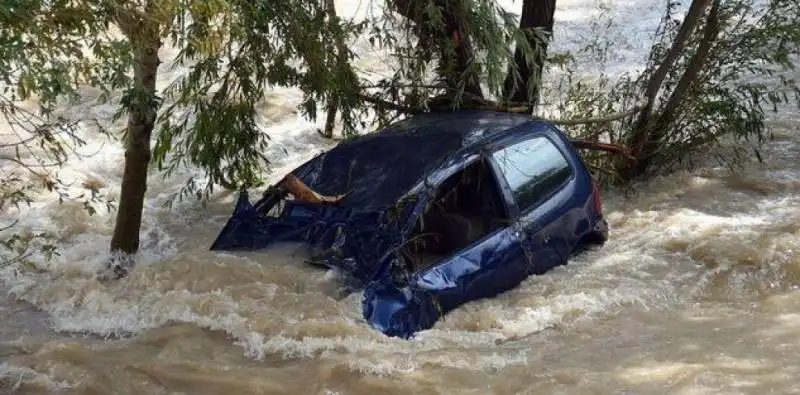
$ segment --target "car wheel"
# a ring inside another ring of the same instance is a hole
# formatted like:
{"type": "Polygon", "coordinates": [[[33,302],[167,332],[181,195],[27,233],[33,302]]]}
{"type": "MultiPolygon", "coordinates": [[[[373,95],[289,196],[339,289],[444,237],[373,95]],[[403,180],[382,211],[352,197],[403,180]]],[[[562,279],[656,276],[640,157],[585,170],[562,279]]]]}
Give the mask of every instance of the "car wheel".
{"type": "Polygon", "coordinates": [[[608,237],[608,224],[606,218],[601,218],[597,223],[591,232],[586,235],[583,239],[581,244],[592,245],[603,245],[607,241],[608,237]]]}

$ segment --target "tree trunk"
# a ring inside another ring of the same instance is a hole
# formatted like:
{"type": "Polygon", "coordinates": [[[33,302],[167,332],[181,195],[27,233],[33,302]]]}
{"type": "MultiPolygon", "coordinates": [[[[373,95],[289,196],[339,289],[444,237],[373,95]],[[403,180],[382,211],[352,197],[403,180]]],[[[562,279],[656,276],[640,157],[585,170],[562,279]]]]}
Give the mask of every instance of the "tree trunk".
{"type": "Polygon", "coordinates": [[[658,93],[670,69],[683,51],[685,44],[694,28],[702,16],[705,8],[709,4],[710,0],[693,0],[687,13],[671,46],[664,59],[656,69],[650,79],[646,88],[645,97],[647,101],[647,105],[640,115],[637,122],[643,124],[648,122],[651,115],[653,106],[655,106],[658,93]]]}
{"type": "Polygon", "coordinates": [[[633,160],[626,161],[618,168],[618,172],[624,181],[629,181],[645,173],[650,166],[652,157],[659,151],[659,141],[658,136],[664,132],[656,132],[656,118],[653,113],[658,95],[664,80],[676,61],[684,50],[685,44],[697,24],[701,19],[707,6],[712,0],[693,0],[687,13],[671,46],[664,59],[656,69],[648,82],[645,92],[646,106],[640,114],[633,126],[633,134],[629,144],[633,160]]]}
{"type": "MultiPolygon", "coordinates": [[[[335,93],[332,93],[327,104],[327,110],[325,127],[322,135],[327,138],[332,138],[335,121],[340,101],[339,95],[335,93]]],[[[334,56],[336,63],[342,65],[347,63],[346,55],[347,51],[347,47],[342,35],[340,34],[336,36],[332,56],[334,56]]],[[[332,22],[338,24],[339,20],[335,7],[334,0],[326,0],[326,10],[331,21],[332,22]]]]}
{"type": "Polygon", "coordinates": [[[325,123],[324,129],[321,133],[323,137],[330,139],[333,138],[333,130],[335,125],[335,121],[338,110],[339,101],[337,95],[332,95],[327,106],[326,122],[325,123]]]}
{"type": "Polygon", "coordinates": [[[677,111],[682,100],[694,83],[701,69],[704,67],[712,46],[713,42],[717,40],[719,32],[719,16],[720,0],[713,0],[711,8],[704,27],[703,36],[699,44],[696,52],[689,62],[687,67],[663,108],[662,112],[655,123],[654,140],[658,141],[668,125],[674,121],[677,111]]]}
{"type": "MultiPolygon", "coordinates": [[[[455,46],[453,54],[446,50],[447,46],[442,44],[441,47],[441,62],[446,66],[446,71],[445,75],[447,86],[453,88],[457,87],[463,77],[464,79],[464,92],[471,95],[475,98],[483,99],[483,94],[478,76],[474,73],[467,73],[469,66],[469,62],[474,58],[474,53],[471,42],[457,13],[453,13],[449,8],[446,8],[445,17],[446,28],[444,33],[441,38],[442,42],[448,40],[452,40],[455,46]]],[[[463,7],[464,3],[459,1],[454,5],[444,3],[451,7],[463,7]]]]}
{"type": "Polygon", "coordinates": [[[504,83],[503,98],[508,101],[522,103],[529,103],[531,113],[539,100],[541,81],[549,38],[553,31],[556,0],[523,0],[520,28],[526,30],[534,28],[544,29],[548,37],[543,40],[533,32],[528,33],[528,43],[536,54],[532,64],[528,63],[523,55],[522,46],[518,43],[515,50],[514,61],[518,74],[514,73],[514,68],[510,67],[504,83]],[[534,83],[534,87],[529,96],[528,85],[534,83]]]}
{"type": "Polygon", "coordinates": [[[469,63],[474,57],[473,47],[460,16],[467,13],[464,2],[459,0],[434,0],[435,5],[442,10],[443,28],[436,31],[430,28],[430,24],[424,11],[425,4],[419,0],[390,0],[391,8],[417,25],[417,34],[420,40],[420,45],[432,45],[439,49],[439,73],[449,90],[448,94],[455,94],[459,84],[464,79],[464,93],[473,97],[467,99],[483,99],[483,94],[478,75],[470,73],[464,77],[469,67],[469,63]],[[448,52],[448,41],[452,42],[453,50],[448,52]]]}
{"type": "Polygon", "coordinates": [[[136,253],[139,246],[139,239],[144,199],[147,185],[147,175],[151,154],[150,141],[156,118],[156,109],[155,101],[157,68],[159,64],[158,51],[160,43],[157,36],[147,40],[134,42],[135,54],[134,77],[134,93],[127,110],[129,114],[127,128],[124,171],[116,223],[111,245],[111,251],[124,256],[136,253]]]}

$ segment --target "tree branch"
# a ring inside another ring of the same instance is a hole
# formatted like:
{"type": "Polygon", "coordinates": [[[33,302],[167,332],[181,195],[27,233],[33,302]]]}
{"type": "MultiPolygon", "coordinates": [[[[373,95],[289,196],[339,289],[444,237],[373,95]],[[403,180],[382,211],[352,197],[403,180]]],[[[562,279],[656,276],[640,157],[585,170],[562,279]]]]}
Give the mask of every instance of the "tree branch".
{"type": "Polygon", "coordinates": [[[712,44],[717,37],[719,32],[719,16],[720,0],[714,0],[705,25],[703,35],[697,49],[697,51],[691,59],[687,67],[664,107],[658,120],[655,133],[664,133],[663,127],[671,122],[675,116],[675,112],[689,87],[694,83],[697,76],[704,65],[710,51],[712,44]]]}
{"type": "Polygon", "coordinates": [[[644,97],[648,100],[648,104],[636,123],[640,126],[635,130],[643,130],[645,125],[649,122],[650,114],[655,103],[655,99],[668,72],[683,50],[685,43],[693,29],[697,23],[710,0],[693,0],[687,13],[671,46],[664,59],[659,65],[650,78],[647,85],[644,97]]]}
{"type": "Polygon", "coordinates": [[[0,226],[0,232],[10,229],[16,225],[19,221],[18,219],[14,219],[12,223],[8,225],[4,226],[0,226]]]}
{"type": "Polygon", "coordinates": [[[570,126],[595,123],[606,123],[630,117],[642,111],[647,105],[647,101],[639,104],[628,110],[603,116],[595,117],[589,117],[569,119],[565,120],[540,118],[556,125],[570,126]]]}
{"type": "Polygon", "coordinates": [[[571,144],[577,149],[585,149],[601,151],[618,154],[622,155],[631,160],[635,159],[630,153],[628,148],[620,145],[615,144],[601,143],[592,141],[580,140],[570,140],[571,144]]]}
{"type": "Polygon", "coordinates": [[[513,63],[509,65],[503,88],[502,97],[507,100],[520,102],[529,101],[528,110],[532,110],[538,104],[540,93],[541,75],[546,57],[548,42],[553,31],[554,17],[556,0],[523,0],[519,29],[527,32],[526,37],[527,43],[516,43],[513,63]],[[523,49],[527,44],[533,51],[533,59],[527,59],[523,49]],[[530,93],[528,87],[533,83],[533,88],[530,93]],[[537,28],[542,30],[536,32],[537,28]]]}
{"type": "Polygon", "coordinates": [[[108,15],[111,15],[113,21],[127,38],[131,39],[135,38],[142,22],[143,16],[138,11],[131,7],[125,7],[112,0],[109,0],[101,2],[101,6],[108,15]]]}
{"type": "Polygon", "coordinates": [[[3,261],[0,261],[0,267],[4,267],[8,266],[17,262],[20,262],[32,255],[32,252],[29,252],[29,247],[26,246],[25,248],[14,257],[3,261]]]}
{"type": "MultiPolygon", "coordinates": [[[[599,117],[589,117],[569,119],[564,120],[560,119],[536,118],[556,125],[566,125],[570,126],[593,123],[604,123],[622,119],[632,116],[641,111],[647,106],[647,102],[645,101],[640,103],[628,110],[599,117]]],[[[569,140],[576,149],[584,149],[601,151],[623,155],[630,160],[635,160],[635,158],[630,152],[629,148],[615,144],[611,144],[585,140],[569,140]]],[[[367,102],[392,110],[408,114],[415,114],[424,113],[425,111],[421,109],[417,109],[365,95],[361,94],[359,98],[367,102]]],[[[514,107],[506,107],[496,104],[484,104],[480,105],[465,107],[470,109],[503,112],[519,112],[524,113],[528,111],[528,106],[514,107]]]]}
{"type": "MultiPolygon", "coordinates": [[[[555,125],[571,126],[595,123],[606,123],[626,118],[634,115],[640,112],[647,106],[647,102],[645,101],[627,110],[603,116],[595,117],[588,117],[568,119],[554,119],[539,117],[535,118],[544,121],[549,122],[555,125]]],[[[418,114],[426,112],[423,108],[414,108],[362,94],[358,96],[363,101],[374,104],[379,107],[408,114],[418,114]]],[[[463,106],[461,107],[466,109],[501,112],[518,113],[527,113],[529,107],[525,105],[516,106],[514,105],[502,105],[484,101],[483,104],[478,104],[463,106]]]]}
{"type": "Polygon", "coordinates": [[[35,171],[34,168],[38,168],[55,167],[61,164],[60,162],[47,163],[43,163],[35,164],[27,163],[19,158],[11,155],[0,154],[0,162],[5,161],[11,162],[19,166],[29,172],[37,176],[41,176],[41,174],[35,171]]]}
{"type": "MultiPolygon", "coordinates": [[[[336,116],[340,102],[339,94],[333,93],[330,96],[328,105],[324,132],[323,136],[332,139],[336,116]]],[[[334,39],[335,43],[332,55],[337,63],[337,68],[347,63],[347,47],[341,34],[337,34],[334,39]]],[[[339,18],[336,12],[334,0],[326,0],[326,9],[329,20],[338,26],[339,22],[339,18]]]]}
{"type": "Polygon", "coordinates": [[[423,110],[410,107],[399,104],[381,99],[376,98],[368,95],[363,94],[359,94],[358,97],[361,100],[365,102],[371,103],[378,107],[381,107],[386,109],[408,114],[415,114],[424,112],[423,110]]]}
{"type": "Polygon", "coordinates": [[[464,85],[464,91],[483,97],[483,93],[477,76],[470,70],[469,65],[474,57],[473,45],[462,18],[470,12],[467,2],[459,0],[434,0],[430,2],[423,0],[389,0],[389,7],[415,24],[417,28],[416,33],[422,47],[431,46],[438,47],[439,57],[439,67],[437,72],[451,89],[456,89],[461,81],[464,85]],[[425,10],[431,6],[438,8],[441,13],[441,20],[435,24],[425,10]]]}

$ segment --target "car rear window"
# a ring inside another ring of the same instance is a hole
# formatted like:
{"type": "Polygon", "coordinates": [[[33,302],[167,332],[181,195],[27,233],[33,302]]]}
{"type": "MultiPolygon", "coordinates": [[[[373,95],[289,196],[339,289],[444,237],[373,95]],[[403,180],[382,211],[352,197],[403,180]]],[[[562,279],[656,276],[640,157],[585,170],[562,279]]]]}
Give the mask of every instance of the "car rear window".
{"type": "Polygon", "coordinates": [[[563,183],[571,177],[572,169],[560,150],[546,137],[540,136],[523,141],[497,151],[493,153],[493,157],[503,174],[511,189],[519,208],[523,212],[539,204],[551,194],[561,187],[563,183]]]}

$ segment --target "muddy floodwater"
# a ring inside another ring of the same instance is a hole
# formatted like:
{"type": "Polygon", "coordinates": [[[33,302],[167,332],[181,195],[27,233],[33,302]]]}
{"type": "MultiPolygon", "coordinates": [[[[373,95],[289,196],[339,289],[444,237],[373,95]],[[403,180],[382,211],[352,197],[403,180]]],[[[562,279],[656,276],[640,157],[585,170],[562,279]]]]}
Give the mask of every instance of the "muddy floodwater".
{"type": "MultiPolygon", "coordinates": [[[[182,184],[184,174],[165,180],[155,176],[148,192],[140,262],[128,278],[115,282],[99,282],[93,274],[104,260],[113,228],[114,213],[88,216],[80,205],[49,202],[37,206],[21,225],[57,233],[63,253],[51,263],[0,268],[0,394],[342,394],[800,394],[800,113],[790,110],[771,120],[776,136],[762,151],[767,163],[752,163],[735,175],[712,164],[652,180],[630,197],[606,190],[603,201],[611,229],[608,244],[572,259],[569,265],[527,280],[519,287],[496,298],[466,304],[411,341],[389,338],[367,327],[361,320],[360,294],[339,297],[336,276],[304,264],[301,248],[286,244],[265,252],[238,254],[206,251],[232,210],[235,195],[219,194],[206,206],[190,201],[168,210],[160,205],[182,184]]],[[[308,125],[294,119],[297,97],[277,90],[266,99],[264,123],[275,139],[276,176],[328,145],[308,125]]],[[[98,138],[90,141],[103,155],[66,169],[73,177],[103,180],[112,198],[119,186],[121,146],[98,138]]],[[[583,25],[595,1],[560,1],[557,17],[562,40],[572,27],[583,25]]],[[[645,0],[620,2],[617,18],[640,21],[643,10],[653,13],[645,0]]],[[[636,52],[650,44],[620,45],[618,53],[636,52]]],[[[102,115],[111,112],[105,107],[86,104],[84,109],[102,115]]],[[[608,37],[622,40],[631,35],[616,30],[608,37]]],[[[378,56],[361,61],[378,65],[378,56]]]]}

